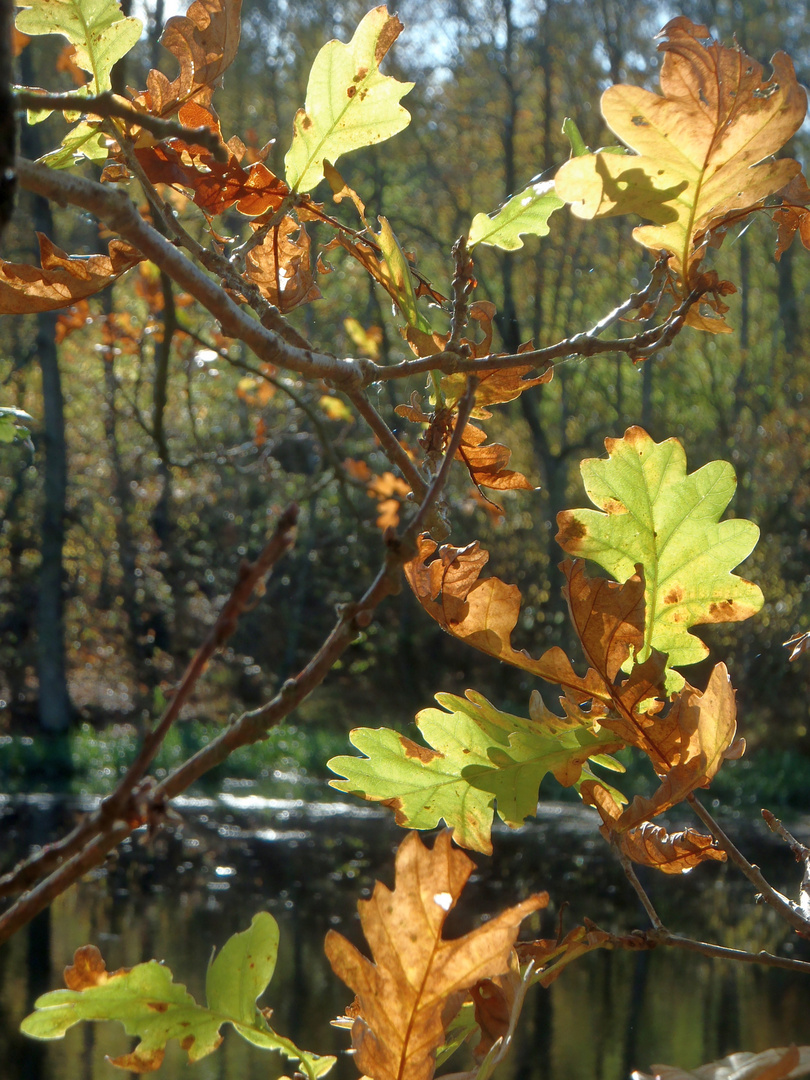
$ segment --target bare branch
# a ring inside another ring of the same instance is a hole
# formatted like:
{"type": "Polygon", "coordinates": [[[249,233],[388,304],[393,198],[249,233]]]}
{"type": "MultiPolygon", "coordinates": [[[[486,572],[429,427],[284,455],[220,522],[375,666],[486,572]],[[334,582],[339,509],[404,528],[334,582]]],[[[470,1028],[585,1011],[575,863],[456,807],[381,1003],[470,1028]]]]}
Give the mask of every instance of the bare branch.
{"type": "Polygon", "coordinates": [[[419,499],[423,498],[427,490],[425,482],[414,464],[384,420],[362,392],[348,392],[349,399],[377,437],[383,449],[391,462],[398,467],[411,487],[415,497],[419,499]]]}
{"type": "Polygon", "coordinates": [[[698,953],[713,958],[726,959],[744,963],[749,963],[805,973],[810,973],[810,963],[785,957],[775,955],[763,950],[755,953],[721,946],[692,939],[663,930],[648,932],[647,937],[659,944],[698,953]]]}
{"type": "Polygon", "coordinates": [[[810,920],[798,907],[771,886],[764,877],[758,867],[749,863],[733,843],[713,817],[692,794],[687,796],[687,801],[700,819],[706,826],[722,848],[759,892],[764,900],[769,904],[803,937],[810,938],[810,920]]]}
{"type": "Polygon", "coordinates": [[[611,834],[611,844],[618,857],[627,878],[637,895],[653,926],[657,930],[664,930],[664,925],[650,898],[638,879],[631,861],[627,855],[622,849],[615,834],[611,834]]]}
{"type": "MultiPolygon", "coordinates": [[[[444,351],[425,357],[409,360],[387,367],[374,365],[367,376],[370,381],[384,381],[437,370],[446,374],[457,372],[471,374],[482,371],[507,369],[517,365],[538,367],[547,366],[554,361],[580,357],[584,358],[609,353],[623,353],[634,359],[646,358],[669,345],[683,328],[687,312],[702,298],[703,290],[693,290],[662,324],[628,338],[604,339],[591,336],[592,332],[576,335],[547,347],[515,354],[493,355],[476,359],[462,359],[457,352],[444,351]]],[[[613,313],[606,320],[612,321],[613,313]]]]}
{"type": "Polygon", "coordinates": [[[476,284],[473,275],[473,262],[467,251],[467,237],[463,234],[455,243],[452,250],[455,270],[452,284],[453,292],[453,307],[450,336],[445,350],[460,352],[462,336],[468,322],[468,304],[469,296],[476,284]]]}
{"type": "MultiPolygon", "coordinates": [[[[91,815],[47,857],[43,852],[16,871],[30,882],[40,875],[41,868],[67,857],[47,878],[17,900],[0,918],[0,943],[7,940],[89,869],[99,864],[110,850],[142,824],[162,818],[169,801],[238,748],[263,739],[270,728],[278,724],[320,684],[334,663],[361,631],[370,625],[376,607],[388,596],[399,591],[402,566],[415,554],[417,534],[442,493],[465,424],[473,405],[476,380],[471,378],[459,405],[457,426],[441,468],[401,537],[392,532],[386,535],[386,555],[379,572],[358,603],[341,606],[336,624],[319,650],[295,677],[287,680],[269,703],[245,714],[155,786],[147,778],[133,791],[131,781],[136,780],[153,756],[145,747],[116,791],[91,815]],[[130,781],[126,799],[123,784],[130,781]]],[[[169,729],[164,717],[148,740],[150,746],[169,729]]],[[[215,625],[208,639],[220,640],[217,634],[215,625]]],[[[234,591],[244,588],[242,578],[234,591]]],[[[222,626],[231,625],[227,616],[222,626]]]]}
{"type": "Polygon", "coordinates": [[[333,355],[291,345],[277,332],[267,328],[234,303],[219,285],[199,269],[171,243],[143,219],[126,192],[18,158],[17,171],[21,186],[63,205],[76,205],[94,214],[162,269],[183,289],[200,302],[220,323],[224,334],[241,340],[262,360],[296,372],[306,377],[328,379],[339,389],[358,388],[373,380],[367,377],[370,360],[341,359],[333,355]]]}
{"type": "MultiPolygon", "coordinates": [[[[60,841],[47,846],[0,879],[0,896],[12,895],[19,892],[81,849],[94,834],[102,834],[114,826],[116,821],[127,820],[136,828],[142,811],[132,803],[139,784],[170,728],[186,702],[213,654],[220,649],[235,631],[239,618],[257,585],[292,545],[298,512],[294,504],[280,518],[273,535],[257,559],[251,563],[243,562],[239,571],[239,579],[211,630],[191,661],[171,702],[156,726],[144,739],[139,753],[112,793],[69,834],[60,841]]],[[[0,941],[5,921],[5,914],[0,920],[0,941]]]]}
{"type": "Polygon", "coordinates": [[[799,906],[804,915],[810,919],[810,848],[797,840],[769,810],[762,809],[762,816],[771,831],[782,838],[789,846],[797,862],[802,863],[804,867],[803,877],[800,889],[800,897],[799,906]]]}
{"type": "Polygon", "coordinates": [[[110,90],[92,96],[73,93],[57,94],[39,93],[28,90],[15,92],[14,101],[17,108],[33,111],[56,110],[64,112],[74,111],[88,117],[93,116],[122,119],[133,125],[147,130],[158,139],[177,138],[191,145],[198,145],[211,152],[217,162],[227,162],[230,153],[218,134],[207,126],[201,126],[192,128],[186,127],[175,120],[161,118],[141,111],[110,90]]]}

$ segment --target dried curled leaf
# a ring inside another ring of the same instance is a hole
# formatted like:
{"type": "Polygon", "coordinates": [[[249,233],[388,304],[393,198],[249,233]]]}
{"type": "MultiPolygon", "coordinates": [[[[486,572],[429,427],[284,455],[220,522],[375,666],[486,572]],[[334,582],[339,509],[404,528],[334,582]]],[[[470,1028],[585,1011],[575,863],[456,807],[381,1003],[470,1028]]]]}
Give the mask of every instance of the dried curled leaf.
{"type": "MultiPolygon", "coordinates": [[[[211,217],[222,214],[233,205],[240,213],[253,217],[276,210],[289,192],[288,187],[259,160],[244,168],[241,162],[247,150],[237,137],[227,143],[227,161],[218,161],[208,149],[175,138],[152,144],[151,138],[142,138],[148,145],[136,145],[135,154],[147,177],[155,184],[166,184],[188,193],[193,202],[211,217]]],[[[189,128],[207,127],[222,138],[219,121],[210,110],[195,102],[189,102],[179,107],[178,120],[189,128]]]]}
{"type": "Polygon", "coordinates": [[[435,1051],[445,1043],[447,1026],[461,1006],[465,994],[480,981],[508,973],[510,954],[523,918],[548,904],[548,893],[538,894],[498,915],[462,937],[447,941],[441,935],[448,912],[453,908],[475,864],[453,845],[449,829],[439,835],[432,850],[425,848],[416,833],[411,833],[397,849],[394,891],[377,882],[371,899],[357,902],[361,924],[375,962],[369,961],[338,932],[329,931],[324,948],[334,971],[357,995],[357,1008],[351,1032],[356,1064],[361,1073],[378,1080],[429,1080],[433,1076],[435,1051]]]}
{"type": "Polygon", "coordinates": [[[631,860],[639,864],[651,866],[667,874],[681,874],[687,872],[706,860],[726,861],[726,853],[717,847],[713,838],[690,829],[670,834],[662,827],[646,822],[637,828],[631,829],[621,837],[621,848],[631,860]]]}
{"type": "Polygon", "coordinates": [[[241,0],[194,0],[185,14],[171,17],[167,22],[160,42],[179,62],[180,72],[172,82],[156,68],[151,70],[147,78],[147,101],[150,111],[155,115],[164,117],[172,114],[187,102],[194,100],[204,106],[210,102],[215,84],[235,58],[241,34],[241,0]]]}
{"type": "Polygon", "coordinates": [[[263,296],[284,313],[321,297],[320,291],[313,281],[310,262],[310,240],[304,226],[288,216],[271,229],[261,244],[251,249],[247,256],[247,276],[256,283],[263,296]]]}
{"type": "Polygon", "coordinates": [[[637,796],[623,812],[612,795],[590,781],[585,781],[582,786],[582,798],[598,807],[606,831],[621,833],[633,828],[676,805],[698,788],[708,786],[727,756],[735,756],[736,714],[735,694],[724,664],[716,664],[706,689],[702,693],[687,683],[666,715],[658,718],[645,734],[656,751],[653,760],[662,782],[651,798],[637,796]]]}
{"type": "Polygon", "coordinates": [[[110,241],[108,255],[94,255],[86,257],[72,257],[54,245],[46,236],[38,233],[41,267],[0,261],[0,314],[20,314],[54,310],[67,307],[79,300],[95,294],[110,284],[115,278],[141,261],[142,257],[132,246],[121,240],[110,241]]]}
{"type": "Polygon", "coordinates": [[[550,986],[563,972],[568,965],[582,956],[597,949],[613,947],[614,941],[612,935],[592,925],[586,926],[576,926],[563,939],[540,939],[535,941],[520,943],[517,948],[521,963],[525,963],[532,959],[539,974],[536,980],[545,987],[550,986]]]}

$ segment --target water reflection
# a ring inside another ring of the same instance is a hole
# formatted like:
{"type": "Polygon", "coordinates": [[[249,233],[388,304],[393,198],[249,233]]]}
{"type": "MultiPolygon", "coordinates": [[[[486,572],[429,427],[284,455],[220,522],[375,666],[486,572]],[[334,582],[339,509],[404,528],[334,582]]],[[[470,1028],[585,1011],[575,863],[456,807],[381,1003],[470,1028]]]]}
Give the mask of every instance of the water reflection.
{"type": "MultiPolygon", "coordinates": [[[[276,1029],[312,1051],[341,1054],[347,1034],[328,1025],[352,996],[331,973],[321,950],[326,931],[333,926],[361,945],[355,905],[378,877],[392,885],[393,851],[403,835],[384,811],[350,804],[316,804],[229,794],[218,799],[184,799],[182,833],[162,835],[150,845],[129,844],[100,871],[73,889],[0,952],[0,1073],[8,1080],[100,1080],[122,1075],[103,1060],[132,1048],[118,1025],[78,1025],[63,1041],[45,1044],[21,1038],[16,1028],[38,994],[62,984],[62,970],[79,944],[97,943],[111,968],[162,958],[200,1001],[210,952],[263,908],[272,912],[282,926],[279,964],[267,997],[276,1029]]],[[[690,1067],[739,1049],[753,1050],[807,1040],[810,980],[787,972],[709,961],[696,955],[660,950],[654,953],[598,952],[574,964],[550,989],[530,992],[516,1050],[500,1071],[501,1080],[618,1080],[634,1068],[664,1061],[690,1067]]],[[[554,934],[562,903],[567,926],[589,916],[607,929],[625,930],[646,924],[635,898],[584,811],[573,806],[545,806],[534,823],[517,832],[498,832],[492,859],[481,858],[461,904],[448,921],[449,934],[461,933],[489,914],[544,887],[551,892],[552,906],[532,917],[531,936],[554,934]]],[[[810,960],[769,910],[753,906],[749,886],[726,867],[710,866],[682,879],[649,874],[644,880],[664,920],[674,930],[730,946],[773,950],[787,947],[810,960]]],[[[159,1075],[168,1080],[264,1080],[287,1071],[283,1060],[254,1049],[231,1033],[219,1053],[188,1069],[184,1054],[172,1043],[159,1075]]],[[[6,836],[17,853],[46,838],[75,808],[54,799],[8,801],[0,809],[6,836]]],[[[754,832],[743,841],[777,887],[795,896],[799,879],[786,853],[754,832]]],[[[357,1072],[351,1060],[342,1054],[334,1080],[355,1080],[357,1072]]]]}

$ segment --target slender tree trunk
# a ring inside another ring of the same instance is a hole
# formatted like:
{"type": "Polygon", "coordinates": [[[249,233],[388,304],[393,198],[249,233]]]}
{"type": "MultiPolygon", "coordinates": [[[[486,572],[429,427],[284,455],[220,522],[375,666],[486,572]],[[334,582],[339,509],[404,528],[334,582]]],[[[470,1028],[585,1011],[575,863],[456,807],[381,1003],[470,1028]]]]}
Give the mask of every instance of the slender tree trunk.
{"type": "MultiPolygon", "coordinates": [[[[69,728],[74,714],[67,687],[64,640],[64,575],[63,556],[67,485],[67,474],[64,403],[55,337],[56,314],[42,312],[37,318],[36,352],[42,379],[44,468],[44,495],[37,617],[37,664],[39,684],[39,719],[44,731],[63,732],[69,728]]],[[[47,235],[53,236],[52,228],[46,228],[47,235]]]]}
{"type": "MultiPolygon", "coordinates": [[[[50,311],[36,315],[35,356],[41,372],[43,407],[41,444],[44,448],[43,475],[43,492],[44,498],[37,610],[37,669],[39,684],[39,718],[42,728],[49,732],[64,732],[70,726],[74,713],[67,686],[64,635],[64,577],[63,554],[65,531],[67,476],[64,400],[55,339],[56,315],[50,311]]],[[[33,224],[36,230],[54,238],[54,229],[50,203],[39,195],[31,198],[33,224]]],[[[27,157],[36,158],[41,154],[39,127],[27,125],[23,128],[22,147],[27,157]]],[[[24,50],[21,64],[24,81],[32,82],[29,57],[24,50]]]]}
{"type": "Polygon", "coordinates": [[[798,302],[793,273],[794,246],[785,251],[777,264],[777,274],[778,278],[777,293],[780,321],[782,327],[784,347],[787,353],[793,355],[798,351],[801,334],[798,302]]]}

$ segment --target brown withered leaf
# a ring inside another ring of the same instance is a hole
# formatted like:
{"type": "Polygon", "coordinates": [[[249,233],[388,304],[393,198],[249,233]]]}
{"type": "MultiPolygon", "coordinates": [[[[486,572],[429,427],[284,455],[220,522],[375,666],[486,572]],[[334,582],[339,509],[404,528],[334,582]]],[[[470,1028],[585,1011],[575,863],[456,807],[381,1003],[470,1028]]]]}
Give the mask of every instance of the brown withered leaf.
{"type": "Polygon", "coordinates": [[[110,241],[108,255],[94,255],[86,257],[70,257],[42,234],[38,233],[41,267],[0,261],[0,314],[22,314],[54,310],[66,307],[103,289],[115,278],[141,261],[143,257],[131,245],[119,240],[110,241]]]}
{"type": "Polygon", "coordinates": [[[303,224],[298,223],[292,218],[286,215],[278,225],[273,227],[260,245],[250,250],[246,260],[246,275],[257,284],[263,296],[284,313],[320,297],[320,291],[313,281],[310,260],[310,240],[303,224]]]}
{"type": "Polygon", "coordinates": [[[571,619],[589,662],[608,682],[612,682],[631,653],[638,653],[644,642],[645,610],[643,568],[638,564],[635,573],[623,585],[603,578],[591,578],[586,575],[584,560],[565,560],[560,566],[566,578],[563,594],[567,601],[571,619]]]}
{"type": "Polygon", "coordinates": [[[626,832],[676,805],[698,788],[708,786],[728,754],[735,755],[736,713],[735,694],[724,663],[715,665],[706,690],[702,693],[687,683],[664,718],[657,718],[648,735],[659,763],[656,767],[662,782],[651,798],[637,796],[623,812],[601,785],[583,784],[583,796],[596,805],[608,830],[619,833],[626,832]]]}
{"type": "Polygon", "coordinates": [[[424,847],[416,832],[410,833],[397,850],[394,891],[377,882],[371,899],[358,901],[361,924],[375,962],[369,961],[341,935],[332,930],[327,935],[324,949],[335,973],[356,993],[360,1011],[352,1026],[352,1042],[359,1071],[375,1080],[432,1080],[435,1051],[444,1043],[446,1026],[459,1009],[467,992],[483,979],[490,979],[509,971],[509,957],[523,918],[548,904],[548,894],[538,894],[499,915],[462,937],[448,941],[441,936],[446,916],[456,902],[475,864],[453,845],[449,829],[439,835],[432,850],[424,847]]]}
{"type": "Polygon", "coordinates": [[[662,827],[646,822],[622,835],[620,839],[621,848],[633,862],[654,867],[666,874],[683,874],[706,860],[726,861],[726,853],[717,847],[713,838],[690,829],[670,834],[662,827]]]}
{"type": "Polygon", "coordinates": [[[519,967],[516,972],[513,967],[509,973],[480,981],[469,990],[475,1007],[475,1019],[480,1031],[480,1039],[474,1050],[475,1058],[480,1060],[486,1056],[496,1042],[508,1033],[516,993],[520,985],[519,967]]]}
{"type": "Polygon", "coordinates": [[[241,34],[241,0],[194,0],[185,15],[172,17],[167,21],[161,40],[162,45],[175,56],[180,66],[180,74],[172,81],[155,68],[151,70],[147,78],[148,111],[163,117],[173,114],[182,105],[193,99],[202,104],[208,104],[212,97],[214,85],[235,58],[241,34]]]}
{"type": "Polygon", "coordinates": [[[511,636],[519,618],[521,595],[517,586],[508,584],[496,577],[480,579],[480,575],[490,555],[477,541],[462,549],[446,544],[440,548],[426,533],[419,538],[417,556],[406,565],[405,574],[411,588],[425,611],[450,634],[488,654],[572,691],[581,703],[593,697],[610,704],[610,695],[603,679],[592,668],[584,678],[576,675],[563,649],[554,646],[539,659],[532,658],[526,651],[513,649],[511,636]]]}
{"type": "Polygon", "coordinates": [[[782,255],[791,245],[797,232],[804,247],[810,249],[810,189],[804,176],[801,172],[778,193],[783,203],[774,213],[774,220],[777,225],[777,239],[775,253],[775,257],[778,262],[782,255]]]}
{"type": "Polygon", "coordinates": [[[92,945],[79,947],[74,954],[73,964],[66,966],[64,970],[64,978],[67,989],[76,991],[80,991],[90,987],[102,985],[108,982],[110,978],[127,973],[130,969],[123,968],[111,973],[107,971],[106,964],[98,948],[92,945]]]}
{"type": "Polygon", "coordinates": [[[507,468],[511,455],[511,450],[502,444],[496,443],[486,444],[487,434],[475,425],[468,423],[465,428],[455,457],[464,462],[474,483],[481,487],[499,490],[534,490],[534,485],[521,473],[507,468]]]}
{"type": "MultiPolygon", "coordinates": [[[[148,178],[155,184],[165,184],[189,192],[194,203],[213,218],[233,206],[241,213],[253,217],[276,210],[289,191],[285,183],[277,177],[259,160],[246,168],[240,164],[246,149],[239,139],[228,141],[228,157],[226,162],[217,161],[209,149],[177,139],[169,139],[159,143],[137,146],[135,153],[148,178]]],[[[207,127],[222,138],[219,122],[210,110],[194,101],[180,107],[178,120],[189,128],[207,127]]]]}
{"type": "MultiPolygon", "coordinates": [[[[528,375],[534,368],[528,365],[506,369],[491,368],[476,372],[478,383],[475,393],[475,405],[472,416],[486,420],[491,414],[487,407],[491,405],[512,401],[532,387],[550,382],[553,376],[553,366],[537,376],[528,375]]],[[[467,376],[459,372],[443,377],[442,388],[445,394],[446,401],[450,404],[457,402],[466,390],[467,376]]]]}

